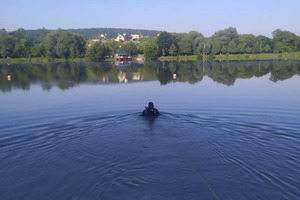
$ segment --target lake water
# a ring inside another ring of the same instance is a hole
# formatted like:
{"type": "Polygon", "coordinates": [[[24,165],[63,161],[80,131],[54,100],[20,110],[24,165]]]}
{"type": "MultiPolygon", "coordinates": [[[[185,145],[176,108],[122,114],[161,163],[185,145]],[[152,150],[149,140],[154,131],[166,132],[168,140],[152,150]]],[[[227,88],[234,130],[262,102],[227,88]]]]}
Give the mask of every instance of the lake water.
{"type": "Polygon", "coordinates": [[[109,63],[77,63],[0,65],[0,199],[63,199],[146,200],[159,199],[250,200],[298,200],[300,196],[300,61],[256,61],[254,62],[150,62],[143,64],[116,65],[109,63]],[[156,118],[145,118],[140,114],[149,101],[153,101],[161,115],[156,118]]]}

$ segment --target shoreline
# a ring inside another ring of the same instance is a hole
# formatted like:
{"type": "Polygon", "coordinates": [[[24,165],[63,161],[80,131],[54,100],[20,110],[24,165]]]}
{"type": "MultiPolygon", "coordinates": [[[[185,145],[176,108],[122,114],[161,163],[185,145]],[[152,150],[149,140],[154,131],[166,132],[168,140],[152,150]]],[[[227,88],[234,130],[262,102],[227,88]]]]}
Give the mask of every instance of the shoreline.
{"type": "MultiPolygon", "coordinates": [[[[212,57],[209,55],[205,55],[199,60],[208,61],[214,61],[212,60],[221,61],[239,61],[262,60],[300,60],[300,52],[293,52],[291,53],[272,53],[250,54],[228,54],[216,55],[212,57]]],[[[70,59],[56,58],[52,59],[44,58],[0,58],[0,64],[10,64],[33,63],[51,63],[55,62],[59,63],[66,62],[93,62],[87,58],[74,58],[70,59]]],[[[157,60],[160,61],[199,61],[198,56],[196,55],[187,55],[183,56],[163,56],[158,58],[157,60]]],[[[100,61],[100,62],[104,62],[113,61],[113,59],[105,59],[100,61]]]]}
{"type": "MultiPolygon", "coordinates": [[[[200,60],[209,61],[214,61],[212,60],[220,61],[224,61],[222,60],[228,61],[232,61],[261,60],[300,60],[300,52],[294,52],[290,53],[271,53],[251,54],[230,54],[214,55],[212,59],[210,55],[204,55],[200,60]]],[[[158,58],[159,61],[194,61],[199,60],[197,55],[189,55],[187,56],[163,56],[158,58]]]]}

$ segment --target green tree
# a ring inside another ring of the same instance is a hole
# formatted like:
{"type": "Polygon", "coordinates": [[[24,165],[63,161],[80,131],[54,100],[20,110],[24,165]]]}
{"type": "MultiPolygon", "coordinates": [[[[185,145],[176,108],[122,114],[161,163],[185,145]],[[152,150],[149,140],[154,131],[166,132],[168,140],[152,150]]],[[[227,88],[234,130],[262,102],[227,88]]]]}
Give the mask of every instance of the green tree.
{"type": "Polygon", "coordinates": [[[1,57],[5,58],[6,57],[11,57],[13,52],[16,40],[13,36],[9,35],[0,35],[0,53],[1,57]]]}
{"type": "Polygon", "coordinates": [[[39,39],[40,42],[44,40],[49,32],[48,30],[43,27],[44,28],[40,29],[37,30],[39,39]]]}
{"type": "Polygon", "coordinates": [[[177,48],[174,43],[172,43],[168,51],[170,52],[168,53],[172,56],[175,56],[177,53],[177,48]]]}
{"type": "Polygon", "coordinates": [[[254,44],[256,41],[256,37],[252,34],[243,34],[239,36],[238,41],[239,43],[243,45],[244,49],[245,48],[247,47],[252,48],[254,44]]]}
{"type": "Polygon", "coordinates": [[[263,47],[266,47],[264,46],[269,45],[270,48],[273,48],[274,47],[273,43],[271,39],[265,36],[260,35],[256,37],[256,39],[259,44],[259,52],[262,52],[263,51],[263,47]]]}
{"type": "Polygon", "coordinates": [[[204,41],[204,45],[202,51],[203,54],[210,54],[211,53],[212,45],[212,40],[211,39],[207,39],[204,41]]]}
{"type": "Polygon", "coordinates": [[[5,35],[7,34],[6,30],[3,28],[1,29],[0,30],[0,36],[5,35]]]}
{"type": "Polygon", "coordinates": [[[86,40],[80,35],[76,34],[60,29],[59,29],[55,31],[55,32],[47,34],[46,38],[43,41],[44,47],[45,45],[46,56],[52,58],[58,57],[59,58],[71,58],[80,57],[84,56],[85,52],[85,48],[86,40]]]}
{"type": "Polygon", "coordinates": [[[283,52],[291,52],[292,50],[290,46],[285,44],[286,43],[279,42],[275,42],[275,46],[274,49],[275,51],[280,53],[283,52]]]}
{"type": "Polygon", "coordinates": [[[297,36],[295,43],[295,49],[296,51],[300,51],[300,36],[297,36]]]}
{"type": "Polygon", "coordinates": [[[18,39],[25,39],[26,37],[26,33],[24,29],[23,28],[19,28],[18,30],[10,32],[9,35],[10,35],[18,39]]]}
{"type": "Polygon", "coordinates": [[[113,53],[117,52],[122,44],[122,42],[117,41],[113,40],[109,40],[111,41],[106,42],[106,45],[111,48],[112,52],[113,53]]]}
{"type": "Polygon", "coordinates": [[[86,39],[82,36],[78,34],[72,34],[72,41],[70,45],[70,55],[72,58],[83,57],[85,53],[85,51],[86,39]]]}
{"type": "Polygon", "coordinates": [[[192,49],[194,54],[197,54],[202,53],[205,42],[205,38],[203,36],[199,36],[197,37],[193,40],[192,49]]]}
{"type": "Polygon", "coordinates": [[[267,44],[263,49],[264,54],[265,53],[267,53],[271,52],[271,47],[267,44]]]}
{"type": "Polygon", "coordinates": [[[237,46],[236,51],[237,49],[237,53],[241,54],[245,53],[244,46],[243,44],[239,43],[237,46]]]}
{"type": "Polygon", "coordinates": [[[43,44],[41,43],[36,43],[31,49],[31,53],[33,57],[41,57],[45,56],[45,48],[43,44]]]}
{"type": "Polygon", "coordinates": [[[200,33],[196,31],[190,31],[188,34],[191,39],[194,40],[199,37],[200,38],[204,38],[204,36],[200,33]]]}
{"type": "Polygon", "coordinates": [[[123,47],[122,47],[124,51],[131,55],[137,55],[138,51],[136,44],[133,42],[128,42],[124,43],[123,47]]]}
{"type": "Polygon", "coordinates": [[[227,43],[229,43],[231,40],[236,39],[240,36],[239,35],[236,29],[237,28],[230,27],[228,28],[226,28],[226,29],[215,32],[212,37],[213,40],[218,39],[219,39],[224,42],[227,43]]]}
{"type": "Polygon", "coordinates": [[[163,31],[165,32],[161,32],[157,39],[157,43],[158,49],[161,53],[161,55],[165,56],[169,54],[168,50],[169,50],[170,47],[173,42],[172,35],[170,33],[163,31]]]}
{"type": "Polygon", "coordinates": [[[192,50],[192,44],[193,44],[192,40],[189,36],[188,34],[180,34],[180,39],[178,43],[178,50],[180,55],[189,55],[193,53],[192,50]]]}
{"type": "Polygon", "coordinates": [[[228,49],[227,45],[223,45],[221,49],[221,51],[223,54],[227,54],[228,53],[228,49]]]}
{"type": "Polygon", "coordinates": [[[213,43],[212,48],[212,52],[216,53],[214,54],[219,54],[221,51],[221,41],[219,40],[214,40],[213,43]]]}
{"type": "Polygon", "coordinates": [[[111,49],[105,44],[100,41],[97,41],[93,43],[87,48],[86,55],[86,57],[93,61],[100,61],[100,60],[105,58],[105,57],[110,55],[111,51],[111,49]]]}
{"type": "Polygon", "coordinates": [[[159,54],[157,47],[157,38],[153,37],[146,37],[142,39],[141,40],[139,46],[139,51],[143,53],[144,53],[146,61],[147,60],[156,60],[159,54]]]}
{"type": "Polygon", "coordinates": [[[252,53],[257,53],[261,52],[261,50],[260,45],[258,41],[256,41],[253,45],[252,49],[252,53]]]}
{"type": "Polygon", "coordinates": [[[251,49],[248,45],[245,49],[245,52],[248,54],[252,53],[252,47],[251,49]]]}
{"type": "Polygon", "coordinates": [[[295,48],[295,43],[297,39],[296,33],[295,35],[294,33],[287,31],[283,31],[279,29],[276,29],[276,30],[272,32],[274,44],[276,46],[274,47],[276,51],[281,52],[288,52],[293,51],[297,48],[295,48]]]}
{"type": "Polygon", "coordinates": [[[228,46],[228,52],[232,54],[238,53],[237,52],[237,48],[235,43],[232,39],[232,42],[231,40],[228,46]]]}
{"type": "Polygon", "coordinates": [[[23,58],[29,56],[28,53],[29,55],[29,48],[28,50],[29,46],[26,44],[26,40],[24,39],[20,39],[22,40],[17,41],[14,48],[13,53],[13,57],[23,58]]]}

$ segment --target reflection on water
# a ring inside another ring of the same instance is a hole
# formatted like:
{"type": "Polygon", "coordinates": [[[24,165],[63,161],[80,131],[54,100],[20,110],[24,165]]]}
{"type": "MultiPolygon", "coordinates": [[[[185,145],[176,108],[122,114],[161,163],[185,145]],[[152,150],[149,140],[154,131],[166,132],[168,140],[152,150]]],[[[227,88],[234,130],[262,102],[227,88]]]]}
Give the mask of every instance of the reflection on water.
{"type": "Polygon", "coordinates": [[[243,79],[255,77],[260,77],[270,73],[270,80],[274,82],[291,78],[292,76],[300,74],[300,62],[296,61],[245,61],[241,62],[147,62],[143,64],[133,63],[126,65],[117,66],[110,63],[61,63],[57,64],[53,63],[45,64],[28,64],[6,65],[0,65],[0,88],[2,92],[9,91],[16,87],[25,90],[29,90],[31,84],[41,84],[44,90],[50,90],[54,85],[63,90],[71,88],[77,85],[85,83],[92,84],[119,83],[125,83],[129,82],[157,80],[163,85],[173,82],[187,82],[191,84],[201,81],[205,75],[210,78],[215,82],[224,84],[229,86],[234,84],[237,79],[243,79]]]}
{"type": "Polygon", "coordinates": [[[0,65],[0,167],[0,199],[60,199],[151,200],[179,199],[184,200],[198,199],[213,200],[239,200],[243,199],[280,200],[298,199],[300,195],[300,134],[300,115],[299,70],[300,62],[294,61],[255,62],[164,62],[147,62],[143,64],[132,63],[126,66],[116,66],[109,63],[70,63],[52,64],[0,65]],[[162,114],[156,118],[143,118],[141,112],[151,99],[162,114]]]}

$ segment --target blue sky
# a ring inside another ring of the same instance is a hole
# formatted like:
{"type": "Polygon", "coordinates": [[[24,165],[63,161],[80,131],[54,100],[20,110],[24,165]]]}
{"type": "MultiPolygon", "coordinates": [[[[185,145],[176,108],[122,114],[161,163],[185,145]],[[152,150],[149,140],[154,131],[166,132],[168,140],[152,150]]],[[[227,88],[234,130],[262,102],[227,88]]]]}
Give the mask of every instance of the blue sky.
{"type": "Polygon", "coordinates": [[[14,0],[0,0],[0,28],[4,28],[8,31],[16,30],[18,28],[35,29],[44,27],[48,29],[54,29],[61,28],[65,29],[72,28],[130,28],[139,29],[162,30],[172,32],[188,32],[194,30],[200,32],[206,36],[211,36],[214,32],[230,27],[236,27],[239,34],[249,33],[271,37],[271,32],[278,28],[290,31],[300,35],[300,0],[205,0],[122,0],[107,0],[105,1],[99,0],[14,0]]]}

